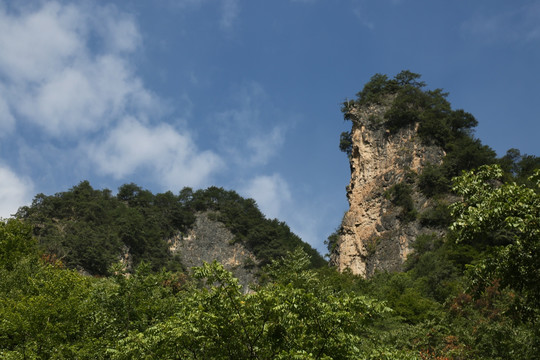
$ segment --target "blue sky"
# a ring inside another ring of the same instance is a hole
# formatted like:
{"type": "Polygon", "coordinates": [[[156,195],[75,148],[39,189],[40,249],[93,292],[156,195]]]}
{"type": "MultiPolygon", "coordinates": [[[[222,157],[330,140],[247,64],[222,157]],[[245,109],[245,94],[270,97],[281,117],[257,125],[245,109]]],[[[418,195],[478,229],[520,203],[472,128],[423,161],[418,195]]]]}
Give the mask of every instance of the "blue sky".
{"type": "Polygon", "coordinates": [[[196,189],[216,185],[255,199],[266,216],[286,221],[297,234],[324,253],[323,241],[338,225],[348,206],[344,192],[350,176],[346,156],[338,150],[339,134],[350,127],[340,114],[340,102],[354,97],[374,73],[394,75],[405,68],[421,74],[430,88],[442,88],[449,92],[452,105],[472,113],[480,123],[475,135],[502,155],[511,147],[528,154],[540,155],[540,1],[334,0],[273,0],[0,1],[0,217],[7,217],[39,193],[51,194],[64,191],[86,179],[95,187],[116,190],[121,184],[133,182],[154,192],[178,191],[186,185],[196,189]]]}

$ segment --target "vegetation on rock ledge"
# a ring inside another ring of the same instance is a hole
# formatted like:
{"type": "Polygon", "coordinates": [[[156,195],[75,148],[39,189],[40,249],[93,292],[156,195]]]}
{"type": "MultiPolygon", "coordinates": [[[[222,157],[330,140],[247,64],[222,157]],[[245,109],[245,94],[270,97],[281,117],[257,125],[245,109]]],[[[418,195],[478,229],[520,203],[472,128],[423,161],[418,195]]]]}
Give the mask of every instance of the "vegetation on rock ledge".
{"type": "MultiPolygon", "coordinates": [[[[357,95],[357,100],[343,102],[342,110],[345,119],[355,122],[361,121],[357,116],[357,110],[374,106],[384,110],[383,120],[374,120],[370,117],[361,120],[376,123],[391,134],[411,125],[418,125],[418,136],[423,144],[439,146],[446,153],[441,164],[427,164],[418,175],[417,180],[413,183],[396,184],[388,193],[394,204],[401,207],[400,219],[406,222],[415,220],[417,214],[423,225],[433,227],[446,227],[449,222],[447,203],[443,198],[452,191],[451,187],[452,179],[462,173],[487,164],[500,164],[505,172],[504,179],[525,183],[534,169],[540,167],[540,158],[526,154],[522,155],[517,149],[510,149],[504,157],[497,159],[496,154],[489,146],[483,145],[479,139],[474,138],[474,129],[478,123],[474,116],[460,109],[454,111],[447,99],[447,94],[442,89],[426,90],[426,85],[419,74],[404,70],[391,79],[386,75],[376,73],[357,95]],[[434,199],[435,207],[418,214],[414,207],[413,202],[404,190],[417,187],[425,197],[434,199]]],[[[340,137],[339,149],[351,157],[353,148],[351,132],[343,132],[340,137]]]]}

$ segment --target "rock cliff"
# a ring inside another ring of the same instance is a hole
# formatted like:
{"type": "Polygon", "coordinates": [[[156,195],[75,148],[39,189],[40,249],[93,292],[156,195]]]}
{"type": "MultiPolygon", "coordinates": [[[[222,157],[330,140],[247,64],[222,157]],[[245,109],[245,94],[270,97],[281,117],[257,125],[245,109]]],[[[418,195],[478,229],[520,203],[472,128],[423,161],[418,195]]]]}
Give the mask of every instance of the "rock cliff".
{"type": "Polygon", "coordinates": [[[399,184],[406,184],[411,190],[412,212],[419,212],[430,206],[430,200],[422,195],[415,184],[414,179],[427,163],[440,164],[445,154],[440,147],[432,145],[428,146],[422,143],[417,134],[418,124],[412,123],[391,134],[384,125],[384,115],[389,105],[363,105],[353,104],[347,114],[352,121],[351,139],[352,145],[350,156],[351,179],[347,189],[347,195],[350,207],[344,216],[339,232],[339,238],[331,256],[331,263],[341,271],[349,269],[354,273],[365,277],[373,274],[376,269],[392,271],[400,270],[411,249],[411,245],[419,234],[434,231],[423,227],[415,216],[406,220],[402,215],[404,209],[394,203],[389,195],[392,188],[399,184]]]}
{"type": "Polygon", "coordinates": [[[212,219],[212,212],[202,212],[196,214],[196,221],[192,228],[185,234],[179,234],[175,237],[169,240],[171,254],[178,255],[183,265],[188,269],[195,266],[200,266],[205,262],[210,263],[215,260],[223,264],[225,268],[233,273],[244,287],[247,291],[247,286],[256,282],[255,272],[259,269],[257,265],[259,263],[254,254],[239,242],[234,242],[234,235],[227,229],[223,223],[212,219]]]}

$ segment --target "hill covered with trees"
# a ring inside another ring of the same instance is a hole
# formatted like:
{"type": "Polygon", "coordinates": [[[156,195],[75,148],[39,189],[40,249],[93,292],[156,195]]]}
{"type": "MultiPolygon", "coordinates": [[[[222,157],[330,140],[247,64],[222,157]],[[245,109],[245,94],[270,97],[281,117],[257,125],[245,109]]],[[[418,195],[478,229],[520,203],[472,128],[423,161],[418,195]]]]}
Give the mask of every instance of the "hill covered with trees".
{"type": "MultiPolygon", "coordinates": [[[[452,110],[441,90],[426,91],[417,74],[403,72],[393,79],[377,74],[359,94],[354,106],[387,105],[381,121],[390,135],[411,124],[418,124],[420,141],[442,147],[447,156],[442,163],[424,167],[422,172],[385,194],[394,206],[434,229],[418,236],[401,272],[377,271],[368,279],[330,268],[318,253],[292,233],[285,223],[264,218],[252,199],[244,199],[235,192],[213,187],[203,190],[182,189],[179,193],[153,194],[132,183],[121,186],[115,196],[110,190],[96,190],[85,180],[68,191],[49,196],[38,193],[31,206],[20,208],[16,218],[0,221],[0,359],[384,359],[388,360],[535,359],[540,351],[540,158],[511,149],[501,158],[472,135],[476,120],[464,111],[452,110]],[[187,234],[201,213],[226,227],[234,236],[231,242],[241,244],[256,255],[258,280],[247,293],[231,273],[216,261],[188,269],[170,249],[169,239],[187,234]],[[428,214],[409,207],[406,185],[421,189],[426,197],[439,204],[428,214]],[[118,260],[128,250],[133,266],[127,267],[118,260]]],[[[350,154],[347,133],[341,135],[341,148],[350,154]]],[[[328,241],[331,251],[337,241],[334,233],[328,241]]],[[[346,118],[353,104],[346,102],[343,107],[346,118]]]]}
{"type": "Polygon", "coordinates": [[[234,191],[229,191],[215,187],[194,191],[190,188],[184,188],[176,195],[171,192],[154,194],[132,183],[121,186],[115,196],[109,189],[94,190],[88,181],[83,181],[68,191],[49,196],[38,193],[30,206],[20,208],[16,216],[31,226],[40,248],[47,254],[61,261],[68,267],[102,276],[110,275],[110,267],[126,254],[135,266],[146,261],[154,272],[163,268],[174,271],[186,269],[179,256],[170,250],[170,238],[184,236],[194,225],[196,213],[208,213],[213,220],[224,224],[234,235],[233,242],[242,244],[256,256],[258,265],[264,265],[298,247],[310,254],[313,266],[318,267],[326,264],[323,258],[310,246],[293,233],[286,224],[275,219],[266,219],[252,199],[244,199],[234,191]]]}
{"type": "Polygon", "coordinates": [[[261,283],[245,294],[235,278],[218,263],[206,264],[187,273],[162,269],[156,272],[144,260],[128,275],[121,264],[113,264],[107,277],[84,276],[40,250],[30,225],[16,218],[0,223],[0,354],[3,359],[37,358],[72,359],[360,359],[534,359],[540,349],[540,334],[538,328],[540,295],[538,274],[540,222],[540,169],[528,179],[534,186],[500,182],[505,173],[496,165],[469,172],[455,179],[452,189],[463,198],[452,206],[452,224],[446,238],[428,237],[416,240],[416,252],[408,262],[408,271],[400,273],[380,273],[368,280],[326,267],[313,269],[307,254],[300,247],[264,267],[261,283]],[[506,239],[504,244],[492,245],[502,233],[506,239]]]}

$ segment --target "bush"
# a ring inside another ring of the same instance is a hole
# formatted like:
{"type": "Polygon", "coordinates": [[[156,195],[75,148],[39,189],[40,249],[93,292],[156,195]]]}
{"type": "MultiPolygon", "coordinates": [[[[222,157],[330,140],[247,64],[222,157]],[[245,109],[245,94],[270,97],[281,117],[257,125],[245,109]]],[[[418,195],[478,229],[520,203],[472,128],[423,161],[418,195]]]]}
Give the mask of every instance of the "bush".
{"type": "Polygon", "coordinates": [[[352,144],[351,132],[342,132],[340,138],[340,142],[339,147],[342,152],[344,152],[350,157],[352,153],[352,144]]]}
{"type": "Polygon", "coordinates": [[[378,73],[371,77],[369,82],[365,84],[364,89],[357,94],[357,102],[359,105],[372,104],[380,104],[385,96],[389,94],[394,93],[400,87],[395,80],[389,80],[387,76],[382,74],[378,73]]]}
{"type": "Polygon", "coordinates": [[[422,225],[431,227],[435,227],[446,228],[451,224],[452,220],[450,210],[447,204],[441,201],[436,201],[435,206],[431,207],[420,214],[419,218],[422,225]]]}
{"type": "Polygon", "coordinates": [[[449,179],[445,176],[441,167],[436,165],[431,164],[427,164],[423,169],[419,177],[418,181],[418,185],[421,191],[424,195],[428,197],[432,197],[439,194],[447,193],[450,189],[450,183],[449,179]]]}
{"type": "Polygon", "coordinates": [[[402,211],[398,217],[401,221],[406,223],[415,220],[417,213],[414,207],[414,203],[412,197],[412,188],[409,184],[401,182],[393,186],[387,191],[386,195],[394,205],[402,207],[402,211]]]}

